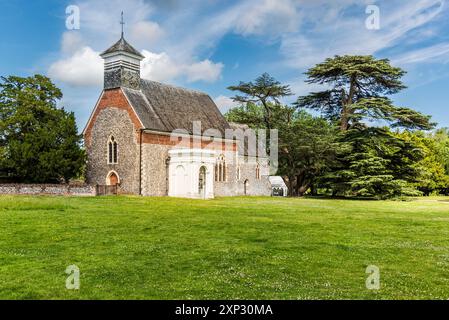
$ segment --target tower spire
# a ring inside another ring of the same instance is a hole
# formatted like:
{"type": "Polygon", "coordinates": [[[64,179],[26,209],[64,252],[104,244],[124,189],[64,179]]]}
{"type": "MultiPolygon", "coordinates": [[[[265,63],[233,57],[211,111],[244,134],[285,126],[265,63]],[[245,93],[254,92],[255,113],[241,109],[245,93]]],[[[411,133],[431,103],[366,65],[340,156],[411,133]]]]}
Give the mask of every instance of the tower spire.
{"type": "Polygon", "coordinates": [[[124,14],[122,10],[121,15],[121,22],[120,20],[121,28],[121,37],[124,38],[124,24],[125,26],[124,18],[124,14]]]}

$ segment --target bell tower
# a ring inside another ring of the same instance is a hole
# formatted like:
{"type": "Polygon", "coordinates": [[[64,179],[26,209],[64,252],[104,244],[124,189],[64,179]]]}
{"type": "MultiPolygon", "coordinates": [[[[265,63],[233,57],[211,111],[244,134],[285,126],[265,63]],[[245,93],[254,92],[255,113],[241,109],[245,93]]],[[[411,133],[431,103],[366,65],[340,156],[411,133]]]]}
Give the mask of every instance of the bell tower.
{"type": "Polygon", "coordinates": [[[124,35],[124,30],[123,11],[121,23],[122,27],[121,39],[100,55],[104,60],[104,89],[110,89],[122,87],[125,87],[137,90],[140,90],[140,63],[145,57],[125,40],[124,35]]]}

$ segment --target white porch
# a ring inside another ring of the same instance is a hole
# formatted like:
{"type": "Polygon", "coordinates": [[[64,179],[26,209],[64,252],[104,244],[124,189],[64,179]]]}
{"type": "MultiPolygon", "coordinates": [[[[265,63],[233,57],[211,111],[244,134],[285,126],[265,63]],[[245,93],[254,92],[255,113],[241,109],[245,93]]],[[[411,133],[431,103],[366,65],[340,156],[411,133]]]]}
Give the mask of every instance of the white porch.
{"type": "Polygon", "coordinates": [[[170,159],[169,164],[169,187],[168,196],[175,197],[203,199],[209,199],[214,198],[214,168],[216,161],[216,152],[212,150],[200,149],[174,149],[169,151],[169,155],[170,159]]]}

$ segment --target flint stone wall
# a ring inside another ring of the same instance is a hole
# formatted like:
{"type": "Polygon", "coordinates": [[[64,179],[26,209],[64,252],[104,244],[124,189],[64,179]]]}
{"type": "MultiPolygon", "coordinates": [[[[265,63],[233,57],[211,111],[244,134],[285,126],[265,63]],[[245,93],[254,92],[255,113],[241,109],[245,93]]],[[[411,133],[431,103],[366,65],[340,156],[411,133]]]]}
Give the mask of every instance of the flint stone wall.
{"type": "Polygon", "coordinates": [[[96,190],[95,186],[87,185],[69,185],[65,184],[63,185],[41,184],[0,184],[0,194],[3,195],[56,195],[79,196],[96,196],[96,190]]]}

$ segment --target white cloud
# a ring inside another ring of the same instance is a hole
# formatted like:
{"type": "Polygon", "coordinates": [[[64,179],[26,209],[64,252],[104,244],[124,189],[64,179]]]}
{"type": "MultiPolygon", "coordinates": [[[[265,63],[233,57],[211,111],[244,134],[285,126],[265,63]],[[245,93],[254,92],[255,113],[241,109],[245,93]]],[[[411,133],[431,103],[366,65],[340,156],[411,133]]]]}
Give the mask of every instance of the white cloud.
{"type": "Polygon", "coordinates": [[[189,82],[203,81],[208,82],[213,82],[219,79],[221,75],[222,70],[224,66],[222,63],[214,63],[207,59],[200,62],[192,63],[194,64],[184,66],[185,73],[189,82]]]}
{"type": "Polygon", "coordinates": [[[436,45],[408,52],[393,59],[393,63],[398,65],[419,63],[420,62],[433,62],[443,60],[444,63],[448,60],[449,50],[449,43],[442,43],[436,45]]]}
{"type": "Polygon", "coordinates": [[[245,35],[251,35],[274,34],[278,35],[283,33],[296,31],[300,22],[300,18],[297,1],[287,0],[259,0],[257,1],[249,1],[243,4],[243,8],[239,8],[240,15],[235,18],[235,31],[240,34],[245,35]]]}
{"type": "MultiPolygon", "coordinates": [[[[230,6],[225,6],[219,10],[212,10],[207,15],[199,16],[192,14],[180,14],[169,21],[171,33],[174,37],[168,45],[167,49],[173,55],[192,55],[213,49],[223,36],[229,33],[234,33],[246,36],[261,36],[269,42],[280,37],[285,33],[296,31],[301,21],[300,14],[300,10],[301,2],[296,0],[242,0],[230,6]]],[[[204,1],[196,1],[192,5],[188,2],[192,8],[188,8],[189,12],[195,12],[195,7],[197,5],[204,8],[204,1]]],[[[201,14],[203,8],[196,8],[197,12],[201,14]]]]}
{"type": "Polygon", "coordinates": [[[219,109],[223,114],[225,113],[232,108],[233,108],[239,105],[239,103],[234,101],[229,97],[222,95],[219,96],[214,99],[214,101],[215,103],[219,109]]]}
{"type": "MultiPolygon", "coordinates": [[[[170,82],[177,79],[184,78],[189,82],[194,82],[198,81],[211,82],[216,81],[220,76],[224,65],[221,63],[214,63],[207,59],[199,62],[185,63],[174,61],[166,52],[158,53],[154,53],[143,49],[142,53],[145,57],[141,65],[141,74],[142,78],[163,82],[170,82]]],[[[103,78],[103,61],[100,56],[100,52],[95,51],[89,47],[83,47],[70,56],[60,59],[51,65],[48,72],[49,76],[54,79],[73,86],[98,86],[102,84],[103,78]]]]}
{"type": "Polygon", "coordinates": [[[165,52],[158,54],[145,50],[143,50],[142,53],[145,57],[142,63],[141,76],[145,79],[153,80],[162,82],[171,80],[178,77],[180,73],[180,69],[173,61],[165,52]]]}
{"type": "Polygon", "coordinates": [[[79,32],[75,31],[68,31],[63,34],[61,45],[61,49],[63,53],[69,54],[77,51],[84,46],[84,43],[81,36],[79,32]]]}
{"type": "Polygon", "coordinates": [[[327,10],[332,13],[327,15],[325,6],[322,13],[314,12],[313,8],[306,7],[309,13],[306,22],[314,25],[307,34],[300,32],[287,35],[282,39],[281,52],[284,56],[288,65],[297,68],[309,67],[314,64],[334,55],[353,54],[372,54],[400,43],[406,37],[408,33],[428,23],[434,19],[442,12],[443,4],[442,0],[421,0],[408,2],[392,1],[380,5],[380,16],[381,26],[380,30],[369,30],[365,28],[365,20],[368,16],[364,13],[365,4],[354,3],[353,10],[359,10],[360,15],[345,16],[348,3],[333,2],[327,10]],[[319,15],[327,16],[326,23],[317,18],[319,15]]]}
{"type": "MultiPolygon", "coordinates": [[[[224,2],[197,0],[188,1],[136,0],[76,0],[81,10],[81,31],[63,33],[60,56],[49,68],[49,75],[72,86],[96,86],[102,83],[102,61],[98,54],[117,41],[120,35],[120,11],[125,11],[125,38],[147,57],[142,63],[142,77],[164,82],[178,81],[183,82],[193,82],[197,81],[212,82],[220,79],[224,66],[220,61],[213,61],[214,51],[222,38],[233,33],[257,40],[263,51],[266,44],[279,46],[279,56],[269,61],[268,70],[279,70],[280,74],[295,72],[299,75],[305,68],[336,54],[384,54],[401,63],[418,64],[427,61],[444,61],[449,54],[445,43],[429,42],[435,39],[435,20],[444,18],[442,0],[422,0],[406,1],[402,0],[374,1],[380,7],[381,29],[374,31],[365,29],[366,5],[372,4],[374,0],[242,0],[235,2],[224,2]],[[422,43],[425,36],[428,48],[403,53],[405,48],[422,43]]],[[[311,90],[296,78],[291,81],[294,91],[298,94],[311,90]]],[[[221,95],[215,99],[226,109],[230,104],[230,98],[221,95]]],[[[268,61],[254,61],[260,64],[268,61]]],[[[72,90],[69,85],[64,90],[72,90]]]]}
{"type": "MultiPolygon", "coordinates": [[[[151,17],[156,10],[150,2],[143,0],[131,0],[124,2],[120,0],[81,0],[78,4],[80,8],[81,18],[81,29],[76,32],[65,32],[62,37],[60,59],[52,63],[48,70],[48,74],[53,78],[69,85],[78,86],[96,86],[102,84],[103,60],[97,55],[118,40],[120,29],[119,19],[121,10],[125,11],[125,36],[130,43],[142,52],[146,57],[142,64],[142,77],[159,81],[173,81],[179,79],[189,82],[195,82],[199,81],[212,82],[220,78],[224,65],[219,62],[215,62],[210,59],[199,59],[201,55],[196,52],[177,48],[175,49],[167,43],[182,43],[184,38],[182,32],[186,32],[190,25],[180,29],[179,21],[173,25],[166,21],[170,31],[168,35],[163,26],[152,20],[151,17]],[[174,29],[180,31],[174,33],[174,29]]],[[[182,3],[189,8],[195,6],[194,2],[189,5],[182,3]]]]}
{"type": "Polygon", "coordinates": [[[188,82],[194,82],[199,81],[212,82],[218,80],[224,65],[220,63],[214,63],[207,59],[199,62],[195,62],[190,64],[174,61],[167,53],[163,52],[158,54],[145,50],[143,50],[142,54],[146,57],[142,64],[142,71],[141,73],[143,78],[162,82],[166,81],[170,81],[184,76],[188,82]]]}
{"type": "Polygon", "coordinates": [[[92,86],[101,85],[103,80],[103,62],[98,53],[93,50],[89,47],[83,47],[77,51],[71,56],[57,61],[50,66],[48,73],[51,78],[75,86],[92,86]]]}
{"type": "MultiPolygon", "coordinates": [[[[91,45],[95,44],[101,46],[111,45],[113,40],[117,40],[120,35],[121,27],[119,23],[121,11],[124,11],[125,25],[125,33],[133,29],[136,24],[143,21],[150,21],[150,17],[154,10],[152,6],[148,1],[140,0],[80,0],[77,5],[80,7],[81,25],[81,31],[91,45]]],[[[106,48],[98,48],[98,50],[102,50],[106,48]]]]}
{"type": "Polygon", "coordinates": [[[155,44],[164,34],[163,30],[158,23],[150,21],[140,21],[131,26],[130,35],[130,42],[137,46],[151,46],[155,44]]]}

